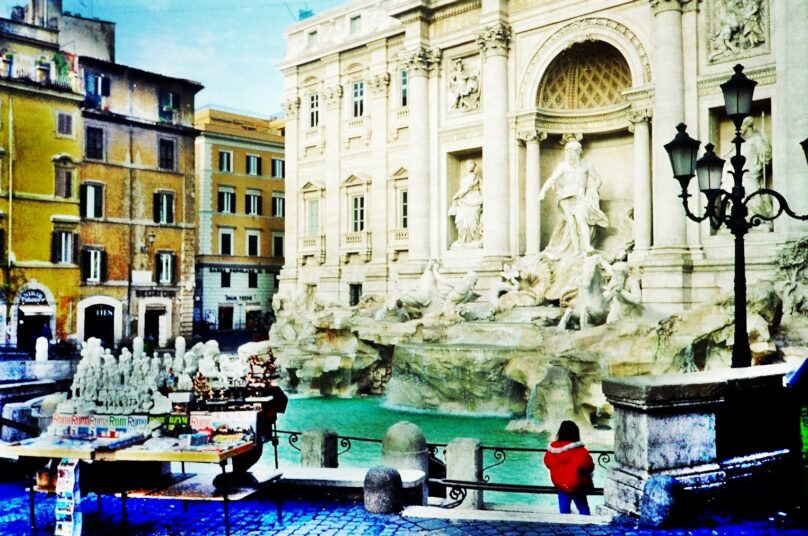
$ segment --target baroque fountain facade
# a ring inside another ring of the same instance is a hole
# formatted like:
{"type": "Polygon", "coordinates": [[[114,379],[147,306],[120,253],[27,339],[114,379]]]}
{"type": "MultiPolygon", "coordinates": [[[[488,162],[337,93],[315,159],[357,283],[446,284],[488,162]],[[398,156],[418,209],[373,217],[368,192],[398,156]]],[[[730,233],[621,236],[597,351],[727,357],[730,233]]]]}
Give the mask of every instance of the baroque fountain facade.
{"type": "MultiPolygon", "coordinates": [[[[746,145],[750,181],[784,190],[799,213],[808,210],[808,169],[796,140],[808,135],[808,121],[800,100],[808,81],[794,50],[804,50],[808,36],[794,25],[804,7],[766,0],[689,2],[680,0],[566,1],[551,2],[450,0],[358,0],[289,27],[287,56],[281,65],[286,87],[287,197],[285,265],[273,304],[278,320],[269,335],[291,388],[302,394],[385,394],[390,404],[428,410],[509,414],[551,431],[558,420],[571,417],[594,428],[606,426],[611,410],[599,386],[604,377],[727,368],[732,337],[732,236],[687,222],[663,146],[684,119],[696,137],[713,142],[719,155],[730,150],[733,130],[723,110],[720,86],[740,60],[758,84],[746,145]],[[707,36],[691,46],[685,35],[707,36]]],[[[778,221],[747,236],[750,336],[756,363],[805,357],[805,224],[778,221]]]]}

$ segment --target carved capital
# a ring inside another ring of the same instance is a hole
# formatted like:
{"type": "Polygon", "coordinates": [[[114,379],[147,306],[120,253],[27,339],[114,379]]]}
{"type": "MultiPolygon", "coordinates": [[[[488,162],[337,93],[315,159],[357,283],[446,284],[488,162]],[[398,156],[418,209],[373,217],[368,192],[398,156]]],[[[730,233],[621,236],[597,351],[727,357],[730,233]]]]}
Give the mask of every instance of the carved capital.
{"type": "Polygon", "coordinates": [[[429,72],[439,66],[442,53],[440,49],[421,47],[401,52],[399,55],[399,62],[408,69],[410,76],[417,75],[428,76],[429,72]]]}
{"type": "Polygon", "coordinates": [[[676,10],[681,12],[683,8],[683,5],[689,2],[689,0],[650,0],[650,4],[652,11],[653,15],[666,11],[676,10]]]}
{"type": "Polygon", "coordinates": [[[340,84],[336,84],[327,88],[325,88],[322,94],[327,108],[332,109],[340,104],[343,93],[343,89],[340,84]]]}
{"type": "Polygon", "coordinates": [[[484,29],[477,37],[476,42],[484,54],[506,54],[512,37],[511,27],[503,23],[498,23],[484,29]]]}
{"type": "Polygon", "coordinates": [[[369,81],[369,85],[371,93],[375,95],[382,95],[386,93],[388,88],[390,84],[391,79],[390,74],[385,72],[375,76],[372,76],[369,81]]]}
{"type": "Polygon", "coordinates": [[[637,124],[644,123],[650,123],[651,117],[651,111],[647,109],[636,109],[629,111],[627,117],[629,124],[629,131],[633,133],[637,124]]]}
{"type": "Polygon", "coordinates": [[[543,142],[547,137],[547,133],[544,131],[536,129],[525,129],[527,130],[522,130],[517,133],[518,139],[523,142],[528,143],[534,142],[539,143],[543,142]]]}
{"type": "Polygon", "coordinates": [[[285,114],[287,118],[297,118],[299,113],[300,103],[300,97],[294,96],[285,100],[282,104],[285,114]]]}

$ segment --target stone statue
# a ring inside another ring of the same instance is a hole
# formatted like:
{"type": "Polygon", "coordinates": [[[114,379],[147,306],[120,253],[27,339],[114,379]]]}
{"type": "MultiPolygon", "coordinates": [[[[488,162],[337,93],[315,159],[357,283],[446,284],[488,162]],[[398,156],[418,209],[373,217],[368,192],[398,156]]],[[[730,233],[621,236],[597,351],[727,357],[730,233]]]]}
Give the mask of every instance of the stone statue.
{"type": "Polygon", "coordinates": [[[478,279],[477,272],[470,271],[457,283],[450,286],[448,290],[444,292],[442,296],[452,307],[472,301],[480,296],[473,291],[478,279]]]}
{"type": "Polygon", "coordinates": [[[716,0],[713,4],[713,35],[712,52],[709,56],[710,60],[729,57],[737,54],[742,51],[757,47],[766,40],[761,19],[762,0],[716,0]]]}
{"type": "Polygon", "coordinates": [[[186,350],[186,339],[182,336],[177,336],[175,339],[175,357],[180,356],[184,357],[186,350]]]}
{"type": "Polygon", "coordinates": [[[403,292],[398,299],[409,315],[412,316],[416,313],[419,317],[421,312],[431,304],[432,300],[437,294],[437,279],[436,274],[438,263],[434,260],[430,260],[425,269],[418,282],[417,288],[411,292],[403,292]]]}
{"type": "Polygon", "coordinates": [[[588,327],[604,323],[607,312],[607,303],[603,292],[604,286],[603,268],[606,263],[598,254],[591,254],[583,259],[583,263],[578,281],[578,289],[574,305],[566,309],[557,327],[560,330],[567,329],[571,318],[576,317],[579,321],[579,326],[582,330],[588,327]]]}
{"type": "Polygon", "coordinates": [[[478,76],[470,71],[463,59],[455,59],[451,65],[448,77],[448,90],[447,95],[449,108],[453,110],[468,111],[478,109],[480,100],[480,92],[478,76]]]}
{"type": "MultiPolygon", "coordinates": [[[[772,159],[772,149],[768,136],[755,128],[753,116],[749,116],[742,121],[740,132],[746,143],[741,145],[741,154],[746,157],[745,167],[747,171],[743,177],[743,185],[747,195],[766,187],[766,170],[772,159]]],[[[771,197],[766,195],[759,195],[751,198],[747,205],[749,215],[759,214],[765,216],[771,216],[773,212],[771,197]]],[[[733,178],[727,174],[729,190],[731,188],[733,178]]]]}
{"type": "Polygon", "coordinates": [[[609,302],[609,308],[605,323],[611,323],[623,320],[637,315],[641,310],[641,290],[639,281],[634,277],[630,275],[628,265],[624,262],[616,262],[611,266],[612,276],[603,291],[604,297],[609,302]]]}
{"type": "Polygon", "coordinates": [[[143,355],[144,349],[144,341],[142,337],[135,337],[133,340],[133,354],[135,358],[139,357],[139,356],[143,355]]]}
{"type": "Polygon", "coordinates": [[[465,172],[461,178],[459,187],[452,199],[452,203],[447,214],[453,217],[457,233],[457,238],[451,248],[462,247],[481,247],[482,235],[482,218],[483,202],[481,190],[481,177],[476,168],[476,163],[472,160],[467,160],[465,164],[465,172]]]}
{"type": "Polygon", "coordinates": [[[582,147],[579,142],[572,140],[567,143],[565,149],[565,160],[559,164],[540,190],[539,200],[544,199],[546,192],[552,188],[557,187],[557,204],[562,218],[555,227],[544,253],[551,259],[559,259],[564,257],[584,255],[594,250],[592,240],[595,226],[607,227],[609,223],[606,215],[601,211],[598,190],[602,181],[591,165],[582,158],[582,147]]]}

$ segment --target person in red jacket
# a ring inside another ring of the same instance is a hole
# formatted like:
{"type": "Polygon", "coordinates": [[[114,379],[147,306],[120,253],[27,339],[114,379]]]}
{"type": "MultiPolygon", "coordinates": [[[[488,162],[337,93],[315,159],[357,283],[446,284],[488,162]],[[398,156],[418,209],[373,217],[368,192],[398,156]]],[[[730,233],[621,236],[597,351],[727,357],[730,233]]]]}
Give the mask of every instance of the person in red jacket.
{"type": "Polygon", "coordinates": [[[544,457],[544,462],[550,471],[551,479],[558,492],[558,497],[560,513],[565,514],[571,513],[571,502],[574,502],[579,514],[589,515],[590,511],[587,500],[587,492],[593,488],[592,475],[594,468],[594,462],[589,452],[581,442],[579,428],[574,422],[566,420],[561,423],[556,438],[548,447],[544,457]]]}

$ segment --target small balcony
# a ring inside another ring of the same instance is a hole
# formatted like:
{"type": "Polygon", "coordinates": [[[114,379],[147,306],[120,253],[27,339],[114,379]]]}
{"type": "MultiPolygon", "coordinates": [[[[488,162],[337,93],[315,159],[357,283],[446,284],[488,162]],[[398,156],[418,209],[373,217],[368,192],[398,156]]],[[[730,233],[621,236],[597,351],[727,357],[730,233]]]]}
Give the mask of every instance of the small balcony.
{"type": "Polygon", "coordinates": [[[390,231],[389,236],[389,240],[387,249],[388,253],[392,260],[396,260],[400,251],[409,251],[409,234],[408,229],[403,228],[401,229],[395,229],[390,231]]]}
{"type": "Polygon", "coordinates": [[[348,119],[344,125],[345,133],[344,144],[346,149],[350,148],[352,138],[353,139],[363,140],[366,146],[370,143],[371,135],[371,119],[369,115],[364,115],[364,116],[348,119]]]}
{"type": "Polygon", "coordinates": [[[358,254],[366,263],[370,260],[372,255],[371,234],[369,231],[360,231],[362,232],[347,233],[342,235],[341,239],[340,256],[343,264],[347,263],[348,256],[352,254],[358,254]]]}
{"type": "Polygon", "coordinates": [[[299,238],[298,251],[298,256],[301,263],[302,264],[306,257],[313,257],[315,261],[321,264],[325,262],[326,255],[325,248],[325,235],[312,235],[299,238]]]}

